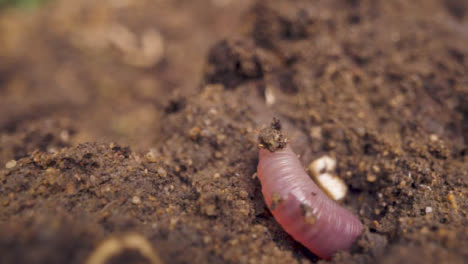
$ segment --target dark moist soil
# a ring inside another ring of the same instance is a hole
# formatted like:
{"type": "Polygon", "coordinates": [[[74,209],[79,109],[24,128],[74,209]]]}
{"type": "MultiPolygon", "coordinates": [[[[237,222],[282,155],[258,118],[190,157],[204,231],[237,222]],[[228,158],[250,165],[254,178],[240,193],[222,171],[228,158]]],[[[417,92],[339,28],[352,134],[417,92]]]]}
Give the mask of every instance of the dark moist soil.
{"type": "Polygon", "coordinates": [[[0,205],[0,263],[208,263],[323,263],[285,233],[275,221],[264,204],[256,171],[259,132],[275,117],[279,118],[285,133],[304,165],[325,154],[337,158],[337,175],[347,183],[349,191],[342,204],[356,214],[366,227],[351,252],[338,252],[331,263],[466,263],[468,259],[468,10],[466,1],[451,0],[379,1],[367,0],[187,1],[58,1],[48,3],[39,11],[0,10],[0,205]],[[145,40],[152,48],[163,46],[162,50],[143,51],[145,40]],[[141,50],[132,49],[135,38],[141,50]]]}

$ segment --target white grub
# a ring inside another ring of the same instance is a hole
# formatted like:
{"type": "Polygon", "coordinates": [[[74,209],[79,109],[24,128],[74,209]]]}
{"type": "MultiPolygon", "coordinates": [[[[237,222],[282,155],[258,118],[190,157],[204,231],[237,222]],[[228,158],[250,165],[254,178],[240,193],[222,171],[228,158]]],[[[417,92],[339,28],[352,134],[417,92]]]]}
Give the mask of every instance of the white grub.
{"type": "Polygon", "coordinates": [[[310,170],[315,181],[331,198],[335,200],[339,200],[343,199],[346,195],[347,191],[347,187],[342,179],[334,175],[334,171],[336,166],[336,160],[330,157],[325,155],[312,162],[309,167],[310,170]]]}
{"type": "Polygon", "coordinates": [[[425,210],[426,214],[432,213],[433,211],[432,207],[426,207],[425,210]]]}
{"type": "Polygon", "coordinates": [[[336,166],[336,160],[326,155],[317,159],[310,164],[309,168],[312,173],[315,177],[319,176],[321,174],[328,172],[333,172],[336,166]]]}
{"type": "Polygon", "coordinates": [[[324,173],[315,178],[319,186],[324,190],[325,190],[328,195],[335,200],[340,200],[344,198],[347,192],[347,187],[343,180],[340,178],[331,174],[327,173],[324,173]]]}

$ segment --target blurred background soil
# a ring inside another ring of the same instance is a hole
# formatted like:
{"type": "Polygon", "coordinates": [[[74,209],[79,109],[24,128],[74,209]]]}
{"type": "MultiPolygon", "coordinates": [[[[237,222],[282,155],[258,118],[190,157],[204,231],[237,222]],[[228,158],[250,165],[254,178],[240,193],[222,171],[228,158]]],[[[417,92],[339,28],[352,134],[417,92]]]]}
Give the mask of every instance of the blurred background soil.
{"type": "Polygon", "coordinates": [[[367,227],[351,252],[340,252],[330,261],[334,263],[467,263],[468,254],[468,2],[461,0],[374,1],[370,0],[256,0],[139,0],[51,0],[31,6],[31,1],[15,7],[13,1],[0,1],[0,263],[324,263],[288,236],[274,220],[263,202],[259,181],[255,177],[257,154],[256,139],[259,129],[274,117],[280,118],[304,166],[323,155],[330,155],[338,161],[337,175],[349,186],[348,196],[341,203],[355,213],[367,227]]]}

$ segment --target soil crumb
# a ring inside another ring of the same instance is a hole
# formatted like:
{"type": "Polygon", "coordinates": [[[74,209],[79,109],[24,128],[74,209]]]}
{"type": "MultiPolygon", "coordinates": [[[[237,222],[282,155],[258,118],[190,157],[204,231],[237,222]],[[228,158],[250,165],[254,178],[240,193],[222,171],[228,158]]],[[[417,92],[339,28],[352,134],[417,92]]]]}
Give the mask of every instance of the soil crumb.
{"type": "Polygon", "coordinates": [[[281,123],[279,119],[275,118],[274,117],[269,127],[262,129],[258,137],[259,147],[268,149],[271,153],[281,149],[285,148],[288,142],[288,140],[283,134],[281,130],[281,123]]]}

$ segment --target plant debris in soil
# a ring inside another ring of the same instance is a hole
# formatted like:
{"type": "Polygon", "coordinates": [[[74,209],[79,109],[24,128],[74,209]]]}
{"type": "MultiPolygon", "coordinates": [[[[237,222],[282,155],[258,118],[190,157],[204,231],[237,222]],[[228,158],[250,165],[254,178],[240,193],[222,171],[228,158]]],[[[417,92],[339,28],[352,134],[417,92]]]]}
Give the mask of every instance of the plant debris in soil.
{"type": "MultiPolygon", "coordinates": [[[[5,43],[0,50],[0,111],[0,263],[325,263],[295,241],[277,224],[264,203],[259,182],[255,177],[258,151],[258,128],[275,117],[281,120],[281,127],[304,166],[326,154],[337,160],[336,174],[348,185],[348,194],[340,203],[358,216],[366,228],[350,252],[338,252],[330,263],[466,263],[468,259],[468,119],[467,102],[468,86],[467,5],[462,1],[445,0],[385,1],[357,0],[312,1],[308,0],[248,1],[179,1],[173,3],[69,1],[58,1],[26,19],[23,13],[0,10],[0,42],[5,43]],[[155,42],[164,50],[145,49],[145,43],[155,42]]],[[[278,149],[278,124],[260,140],[267,148],[278,149]]]]}

